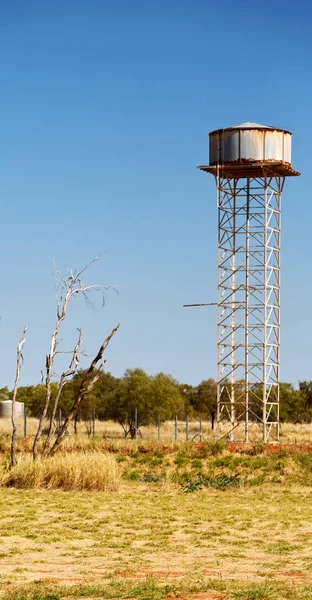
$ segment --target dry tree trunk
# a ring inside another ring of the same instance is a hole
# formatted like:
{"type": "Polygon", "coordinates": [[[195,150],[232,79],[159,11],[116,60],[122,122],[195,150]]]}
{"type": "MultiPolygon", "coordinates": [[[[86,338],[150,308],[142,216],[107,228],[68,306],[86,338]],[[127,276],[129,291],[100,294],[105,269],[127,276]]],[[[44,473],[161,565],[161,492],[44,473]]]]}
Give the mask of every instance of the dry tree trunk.
{"type": "MultiPolygon", "coordinates": [[[[45,377],[46,396],[44,406],[40,417],[38,426],[33,445],[33,457],[35,461],[38,456],[38,451],[39,441],[42,435],[44,425],[51,399],[51,382],[54,374],[53,370],[55,357],[58,352],[57,348],[58,346],[59,331],[62,323],[66,316],[69,303],[74,296],[81,293],[85,298],[86,302],[90,304],[88,296],[88,292],[93,291],[97,291],[101,293],[104,302],[104,291],[112,286],[90,285],[86,285],[83,281],[83,276],[89,265],[80,270],[82,271],[70,270],[69,269],[66,276],[62,276],[59,271],[55,270],[55,278],[60,288],[60,294],[57,305],[57,318],[55,327],[52,335],[49,354],[46,356],[45,377]]],[[[91,264],[98,259],[94,259],[91,264]]]]}
{"type": "Polygon", "coordinates": [[[103,358],[103,355],[110,341],[121,325],[119,323],[112,331],[102,344],[97,354],[91,363],[83,378],[78,391],[77,396],[72,407],[68,412],[64,420],[64,422],[58,434],[54,444],[50,450],[47,456],[53,456],[57,450],[65,436],[68,426],[70,422],[76,414],[79,406],[85,397],[93,388],[100,375],[100,371],[103,367],[105,362],[103,358]],[[99,370],[94,374],[95,369],[99,370]],[[99,367],[96,366],[100,363],[99,367]]]}
{"type": "Polygon", "coordinates": [[[51,346],[51,350],[50,354],[46,356],[46,375],[45,382],[46,392],[45,403],[41,414],[39,420],[38,428],[35,437],[33,447],[33,457],[35,461],[38,454],[38,446],[42,433],[51,397],[51,382],[53,371],[53,364],[55,353],[55,348],[52,349],[52,345],[55,346],[55,341],[56,335],[54,331],[51,346]]]}
{"type": "Polygon", "coordinates": [[[33,447],[33,457],[35,461],[38,456],[38,446],[42,433],[51,397],[51,381],[53,374],[53,369],[54,361],[57,349],[58,338],[60,325],[65,318],[68,305],[71,295],[69,290],[67,289],[64,300],[61,296],[57,309],[57,320],[55,328],[52,335],[50,347],[50,352],[46,357],[46,367],[45,365],[46,373],[45,380],[46,394],[44,406],[41,414],[39,420],[38,428],[35,437],[33,447]]]}
{"type": "Polygon", "coordinates": [[[11,466],[16,466],[16,433],[15,410],[15,405],[18,387],[20,379],[21,366],[23,359],[22,350],[26,340],[26,333],[28,328],[29,327],[25,326],[22,335],[21,339],[17,347],[17,355],[16,372],[15,381],[12,398],[12,427],[11,450],[11,466]]]}
{"type": "Polygon", "coordinates": [[[48,452],[53,434],[53,425],[60,397],[63,389],[67,382],[69,377],[71,377],[76,374],[79,364],[79,351],[82,341],[82,334],[81,329],[78,329],[79,335],[77,343],[73,351],[72,359],[69,366],[62,374],[60,378],[57,394],[54,403],[50,419],[48,435],[45,442],[42,454],[42,458],[46,456],[48,452]]]}

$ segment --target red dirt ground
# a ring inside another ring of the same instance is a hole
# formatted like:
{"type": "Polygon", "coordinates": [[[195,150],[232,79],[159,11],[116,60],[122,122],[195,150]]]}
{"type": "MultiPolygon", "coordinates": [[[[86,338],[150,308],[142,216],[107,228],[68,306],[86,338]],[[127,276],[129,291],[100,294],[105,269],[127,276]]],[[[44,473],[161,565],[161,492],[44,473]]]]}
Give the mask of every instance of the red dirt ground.
{"type": "MultiPolygon", "coordinates": [[[[277,454],[281,452],[286,451],[292,453],[299,452],[312,453],[312,444],[288,444],[273,443],[264,445],[264,454],[277,454]]],[[[253,453],[254,445],[253,443],[247,443],[229,442],[226,447],[228,451],[234,454],[249,454],[253,453]]],[[[193,444],[200,454],[205,445],[204,442],[198,442],[193,444]]]]}

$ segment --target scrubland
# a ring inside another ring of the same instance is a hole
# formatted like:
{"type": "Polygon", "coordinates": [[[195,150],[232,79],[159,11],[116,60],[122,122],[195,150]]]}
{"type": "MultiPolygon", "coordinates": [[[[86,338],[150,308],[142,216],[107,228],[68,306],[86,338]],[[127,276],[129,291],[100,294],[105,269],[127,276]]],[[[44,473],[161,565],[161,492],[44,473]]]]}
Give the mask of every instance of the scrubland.
{"type": "MultiPolygon", "coordinates": [[[[304,424],[282,423],[280,427],[280,444],[291,443],[312,443],[312,424],[304,424]]],[[[111,421],[95,421],[95,432],[96,438],[115,440],[120,440],[124,438],[122,428],[118,423],[111,421]]],[[[174,441],[175,437],[175,425],[173,421],[167,421],[162,423],[159,431],[160,441],[174,441]]],[[[72,424],[69,429],[70,436],[81,441],[87,439],[92,427],[90,422],[86,425],[82,420],[77,427],[77,435],[74,435],[74,429],[72,424]]],[[[141,426],[138,435],[139,439],[154,441],[158,441],[158,429],[154,426],[141,426]]],[[[203,441],[209,441],[216,440],[216,430],[212,431],[210,422],[203,420],[202,425],[202,437],[203,441]]],[[[6,437],[10,435],[12,425],[10,419],[0,419],[0,445],[6,437]]],[[[189,441],[199,441],[200,431],[200,425],[198,420],[194,420],[189,422],[189,441]]],[[[33,438],[38,426],[38,419],[27,417],[27,437],[33,438]]],[[[178,441],[185,441],[186,437],[186,431],[185,422],[179,420],[178,427],[178,441]]],[[[19,438],[22,439],[24,428],[23,419],[19,418],[17,421],[17,430],[19,438]]],[[[251,427],[250,434],[252,441],[259,441],[259,432],[255,432],[251,427]]],[[[227,427],[223,425],[222,435],[226,435],[227,427]]]]}
{"type": "Polygon", "coordinates": [[[117,437],[110,439],[100,431],[101,424],[96,423],[96,438],[88,438],[82,431],[66,439],[62,452],[47,460],[33,463],[31,459],[31,438],[18,438],[18,465],[13,469],[9,469],[9,437],[2,433],[0,451],[0,500],[1,522],[0,558],[0,596],[6,600],[51,600],[79,598],[132,598],[159,600],[170,598],[242,600],[305,599],[312,597],[312,446],[309,426],[282,425],[281,444],[265,446],[261,443],[239,444],[219,442],[210,435],[202,443],[152,439],[126,440],[117,437]]]}

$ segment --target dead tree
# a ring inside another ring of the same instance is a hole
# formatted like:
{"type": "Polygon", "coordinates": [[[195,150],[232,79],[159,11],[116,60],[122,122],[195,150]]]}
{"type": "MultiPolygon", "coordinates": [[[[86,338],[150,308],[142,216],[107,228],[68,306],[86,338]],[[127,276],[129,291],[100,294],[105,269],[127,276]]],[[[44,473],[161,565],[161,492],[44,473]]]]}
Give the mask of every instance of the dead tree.
{"type": "Polygon", "coordinates": [[[82,341],[82,334],[81,329],[78,329],[79,335],[77,343],[73,351],[72,359],[68,367],[62,374],[59,381],[57,394],[54,403],[50,419],[48,434],[44,444],[43,452],[42,453],[42,457],[46,456],[50,447],[51,441],[52,440],[54,423],[60,397],[64,387],[68,381],[70,377],[74,376],[77,372],[79,364],[79,352],[82,341]]]}
{"type": "Polygon", "coordinates": [[[17,353],[16,372],[15,381],[12,398],[12,417],[11,415],[12,423],[12,427],[11,450],[11,466],[16,466],[16,432],[17,430],[15,418],[15,405],[18,387],[19,386],[21,367],[23,360],[22,350],[24,345],[26,341],[26,333],[28,328],[29,327],[25,326],[22,335],[21,339],[17,347],[17,353]]]}
{"type": "MultiPolygon", "coordinates": [[[[80,271],[68,269],[64,277],[60,272],[55,269],[54,276],[57,282],[60,291],[57,303],[57,317],[55,327],[51,339],[49,354],[46,356],[46,360],[44,380],[46,391],[45,400],[42,412],[39,419],[39,422],[33,445],[33,457],[35,461],[38,456],[38,451],[39,441],[42,435],[44,424],[50,404],[51,398],[51,384],[54,373],[54,363],[58,350],[59,334],[61,325],[66,317],[69,304],[75,295],[83,295],[86,303],[90,305],[89,292],[96,291],[100,293],[104,304],[105,299],[104,290],[107,290],[113,286],[93,285],[86,285],[82,279],[87,269],[96,259],[80,271]]],[[[116,290],[116,286],[112,288],[116,290]]]]}
{"type": "Polygon", "coordinates": [[[97,354],[86,371],[79,387],[77,395],[72,407],[68,412],[58,433],[54,444],[48,453],[48,456],[53,456],[59,447],[66,434],[69,424],[76,414],[79,406],[87,394],[91,392],[103,369],[105,362],[103,355],[110,341],[119,328],[120,324],[118,324],[104,341],[101,346],[97,354]]]}

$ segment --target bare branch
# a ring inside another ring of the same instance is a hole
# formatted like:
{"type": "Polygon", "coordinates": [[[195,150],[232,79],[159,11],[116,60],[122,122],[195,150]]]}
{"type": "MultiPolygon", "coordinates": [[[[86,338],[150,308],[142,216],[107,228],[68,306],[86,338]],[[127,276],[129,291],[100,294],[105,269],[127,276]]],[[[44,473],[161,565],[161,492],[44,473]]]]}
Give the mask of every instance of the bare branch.
{"type": "Polygon", "coordinates": [[[12,428],[11,451],[11,466],[14,466],[16,463],[16,434],[15,409],[16,397],[20,379],[21,365],[23,361],[22,349],[26,341],[26,333],[29,326],[25,326],[19,343],[17,347],[17,353],[16,372],[15,381],[12,398],[12,428]]]}
{"type": "Polygon", "coordinates": [[[76,414],[79,406],[85,397],[93,388],[100,375],[105,363],[105,360],[103,356],[106,349],[110,341],[120,327],[119,323],[104,341],[100,347],[99,351],[92,361],[88,369],[85,373],[78,390],[77,396],[72,407],[67,414],[63,424],[58,434],[54,444],[49,452],[49,456],[54,455],[65,436],[68,426],[70,422],[76,414]]]}
{"type": "Polygon", "coordinates": [[[77,373],[79,365],[79,351],[82,341],[82,330],[78,328],[79,335],[78,340],[72,353],[72,358],[70,363],[68,367],[62,374],[59,381],[58,390],[54,403],[52,413],[50,419],[48,435],[45,442],[42,454],[43,458],[48,452],[50,446],[53,433],[53,426],[60,397],[63,389],[67,382],[69,378],[73,376],[77,373]]]}
{"type": "Polygon", "coordinates": [[[94,258],[91,262],[78,272],[68,268],[66,275],[62,275],[58,269],[54,268],[54,277],[58,284],[60,291],[57,301],[57,305],[56,314],[57,318],[54,330],[51,338],[50,349],[49,353],[46,357],[45,376],[46,395],[43,410],[40,417],[38,427],[33,446],[33,457],[35,460],[38,456],[38,449],[39,441],[42,435],[44,422],[46,418],[51,399],[51,382],[54,372],[53,366],[56,354],[58,352],[59,334],[60,327],[66,316],[69,303],[75,295],[82,294],[89,303],[88,292],[97,291],[103,295],[105,290],[112,288],[113,286],[90,285],[86,285],[83,281],[83,276],[90,265],[94,263],[98,258],[94,258]]]}
{"type": "Polygon", "coordinates": [[[97,256],[89,262],[81,271],[77,273],[76,278],[77,279],[81,278],[81,277],[91,265],[98,261],[100,257],[98,256],[97,256]]]}

